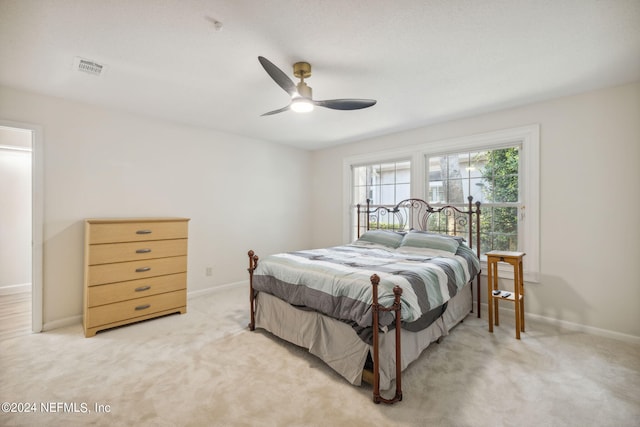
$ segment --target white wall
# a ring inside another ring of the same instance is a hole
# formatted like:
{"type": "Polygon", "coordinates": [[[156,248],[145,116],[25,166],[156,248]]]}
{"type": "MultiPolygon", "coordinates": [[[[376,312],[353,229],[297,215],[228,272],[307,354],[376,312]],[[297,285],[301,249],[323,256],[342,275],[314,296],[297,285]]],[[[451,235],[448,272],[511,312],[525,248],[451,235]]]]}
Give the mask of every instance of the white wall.
{"type": "Polygon", "coordinates": [[[19,148],[31,148],[31,133],[26,131],[0,127],[0,271],[0,287],[4,287],[31,283],[31,152],[19,150],[19,148]]]}
{"type": "Polygon", "coordinates": [[[179,216],[190,218],[188,277],[188,291],[192,292],[247,279],[247,249],[253,249],[259,254],[304,248],[310,243],[310,220],[306,218],[309,202],[310,154],[306,151],[203,129],[169,123],[65,100],[33,94],[0,86],[0,119],[42,126],[44,154],[44,325],[59,322],[82,314],[83,272],[83,219],[89,217],[179,216]],[[206,277],[206,267],[213,267],[213,277],[206,277]]]}
{"type": "Polygon", "coordinates": [[[640,279],[636,266],[640,257],[640,223],[637,218],[640,208],[640,82],[449,122],[342,146],[313,152],[313,211],[315,215],[312,246],[334,245],[342,243],[343,210],[335,208],[342,205],[342,176],[343,158],[355,155],[532,124],[540,124],[541,135],[540,230],[541,254],[540,283],[527,283],[527,312],[596,329],[640,337],[640,279]]]}

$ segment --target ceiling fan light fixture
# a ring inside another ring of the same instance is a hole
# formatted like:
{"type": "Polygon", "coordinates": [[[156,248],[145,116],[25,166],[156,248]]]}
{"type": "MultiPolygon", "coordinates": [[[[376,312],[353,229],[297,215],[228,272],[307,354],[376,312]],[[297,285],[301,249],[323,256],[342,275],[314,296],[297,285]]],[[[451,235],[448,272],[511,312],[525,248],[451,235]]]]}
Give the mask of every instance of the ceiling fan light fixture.
{"type": "Polygon", "coordinates": [[[290,108],[295,112],[300,113],[307,113],[313,111],[314,106],[310,99],[302,97],[297,97],[292,100],[290,108]]]}

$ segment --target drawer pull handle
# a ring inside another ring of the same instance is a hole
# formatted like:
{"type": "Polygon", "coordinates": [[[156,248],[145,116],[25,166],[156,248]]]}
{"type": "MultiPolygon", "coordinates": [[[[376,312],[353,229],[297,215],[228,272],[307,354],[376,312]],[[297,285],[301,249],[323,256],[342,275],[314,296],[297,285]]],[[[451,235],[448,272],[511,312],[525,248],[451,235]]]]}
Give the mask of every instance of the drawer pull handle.
{"type": "Polygon", "coordinates": [[[149,308],[152,306],[149,304],[145,304],[135,307],[136,312],[137,311],[144,310],[149,308]]]}
{"type": "Polygon", "coordinates": [[[142,229],[144,230],[140,230],[136,231],[136,234],[142,235],[147,234],[151,234],[152,232],[152,230],[146,229],[142,229]]]}
{"type": "Polygon", "coordinates": [[[152,251],[152,249],[148,248],[144,248],[142,249],[138,249],[137,248],[136,253],[140,254],[153,252],[152,251]]]}
{"type": "Polygon", "coordinates": [[[137,272],[143,272],[150,271],[151,269],[151,267],[141,267],[134,270],[137,272]]]}
{"type": "Polygon", "coordinates": [[[135,288],[135,292],[140,292],[145,291],[151,289],[151,286],[147,286],[149,285],[145,286],[142,286],[135,288]]]}

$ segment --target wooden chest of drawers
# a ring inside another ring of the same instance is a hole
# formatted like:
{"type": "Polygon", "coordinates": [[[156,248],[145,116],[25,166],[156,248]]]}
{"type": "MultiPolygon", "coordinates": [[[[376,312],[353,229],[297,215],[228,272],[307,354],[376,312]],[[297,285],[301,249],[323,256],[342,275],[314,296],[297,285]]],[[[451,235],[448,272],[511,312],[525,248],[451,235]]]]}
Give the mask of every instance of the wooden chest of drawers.
{"type": "Polygon", "coordinates": [[[188,218],[138,218],[132,219],[85,219],[84,312],[83,326],[86,337],[94,336],[98,331],[176,312],[186,313],[186,297],[188,218]]]}

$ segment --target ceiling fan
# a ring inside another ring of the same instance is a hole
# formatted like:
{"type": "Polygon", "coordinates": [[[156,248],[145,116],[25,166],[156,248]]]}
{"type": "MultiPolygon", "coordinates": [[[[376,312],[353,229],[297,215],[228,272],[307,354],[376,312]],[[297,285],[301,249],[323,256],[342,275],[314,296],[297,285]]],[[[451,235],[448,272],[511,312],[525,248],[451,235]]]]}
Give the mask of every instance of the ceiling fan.
{"type": "Polygon", "coordinates": [[[258,59],[265,70],[273,80],[291,96],[291,102],[285,107],[262,114],[262,116],[271,115],[286,111],[290,109],[297,112],[309,112],[313,110],[314,106],[318,106],[338,110],[355,110],[370,107],[376,104],[377,100],[361,99],[350,99],[312,100],[312,89],[303,80],[311,76],[311,65],[306,62],[298,62],[293,65],[293,75],[301,80],[296,84],[281,70],[266,58],[259,56],[258,59]]]}

